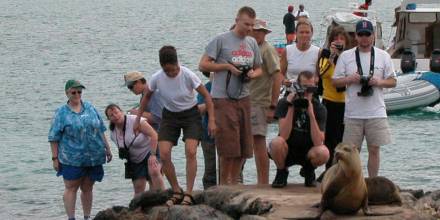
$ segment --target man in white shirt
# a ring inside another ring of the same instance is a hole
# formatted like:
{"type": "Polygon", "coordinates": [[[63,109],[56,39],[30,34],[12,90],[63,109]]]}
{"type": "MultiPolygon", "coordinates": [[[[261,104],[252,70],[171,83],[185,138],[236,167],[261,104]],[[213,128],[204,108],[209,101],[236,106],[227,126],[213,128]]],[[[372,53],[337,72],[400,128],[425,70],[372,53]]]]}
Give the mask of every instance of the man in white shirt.
{"type": "Polygon", "coordinates": [[[374,31],[372,23],[366,20],[358,22],[356,26],[356,38],[358,46],[342,53],[338,60],[333,78],[333,85],[336,87],[347,87],[346,93],[345,118],[345,126],[343,138],[343,142],[350,143],[360,148],[362,144],[364,136],[367,142],[369,156],[368,161],[368,173],[370,177],[377,176],[380,162],[380,146],[388,144],[392,141],[388,124],[385,104],[383,94],[383,88],[391,88],[396,86],[396,77],[391,59],[389,54],[382,50],[373,46],[374,42],[374,31]]]}
{"type": "Polygon", "coordinates": [[[295,15],[295,19],[298,20],[301,18],[305,18],[304,17],[308,19],[310,18],[310,16],[308,12],[304,10],[306,9],[303,8],[305,8],[303,4],[300,4],[299,7],[299,9],[295,15]]]}

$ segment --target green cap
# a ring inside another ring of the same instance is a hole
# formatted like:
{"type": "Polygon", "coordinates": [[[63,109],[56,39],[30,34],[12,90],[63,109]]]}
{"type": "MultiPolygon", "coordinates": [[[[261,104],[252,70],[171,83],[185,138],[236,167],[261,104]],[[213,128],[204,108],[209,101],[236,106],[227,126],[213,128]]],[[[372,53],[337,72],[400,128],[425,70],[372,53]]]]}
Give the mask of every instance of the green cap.
{"type": "Polygon", "coordinates": [[[79,81],[71,79],[72,80],[68,80],[65,85],[65,91],[69,90],[71,88],[76,88],[80,87],[84,89],[85,89],[85,85],[84,87],[79,81]]]}

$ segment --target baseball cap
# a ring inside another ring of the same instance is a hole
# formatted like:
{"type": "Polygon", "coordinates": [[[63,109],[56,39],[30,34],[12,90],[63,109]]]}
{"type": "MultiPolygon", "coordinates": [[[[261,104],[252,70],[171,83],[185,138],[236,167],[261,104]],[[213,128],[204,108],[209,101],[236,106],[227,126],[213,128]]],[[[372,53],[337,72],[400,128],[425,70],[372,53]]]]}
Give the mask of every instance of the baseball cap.
{"type": "Polygon", "coordinates": [[[253,28],[255,30],[263,30],[267,32],[267,33],[271,33],[272,32],[267,26],[267,22],[264,20],[260,19],[256,19],[255,24],[253,28]]]}
{"type": "Polygon", "coordinates": [[[125,85],[127,85],[131,84],[131,83],[143,78],[144,78],[143,74],[141,72],[135,71],[130,71],[132,72],[127,72],[124,76],[125,85]]]}
{"type": "Polygon", "coordinates": [[[358,22],[357,21],[356,28],[356,34],[359,33],[363,32],[367,32],[371,34],[374,32],[373,26],[371,22],[367,20],[362,20],[358,22]]]}
{"type": "Polygon", "coordinates": [[[84,87],[78,80],[71,79],[67,81],[65,85],[65,91],[69,90],[71,88],[80,88],[78,87],[85,89],[85,85],[84,87]]]}
{"type": "Polygon", "coordinates": [[[288,12],[292,12],[294,8],[292,5],[289,5],[288,8],[288,12]]]}

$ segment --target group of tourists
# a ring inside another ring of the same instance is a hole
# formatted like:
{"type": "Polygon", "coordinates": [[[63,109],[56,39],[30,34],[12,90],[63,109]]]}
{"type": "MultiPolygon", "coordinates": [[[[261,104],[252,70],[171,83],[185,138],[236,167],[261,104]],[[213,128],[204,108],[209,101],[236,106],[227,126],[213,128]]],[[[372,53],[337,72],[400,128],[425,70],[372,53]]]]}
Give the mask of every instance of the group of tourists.
{"type": "MultiPolygon", "coordinates": [[[[273,160],[278,170],[271,187],[280,188],[286,186],[290,165],[301,165],[300,175],[304,177],[304,185],[308,187],[316,186],[315,169],[323,164],[330,168],[334,149],[339,142],[347,142],[360,149],[365,136],[369,151],[368,168],[369,176],[377,176],[379,167],[379,147],[391,142],[382,89],[396,86],[396,78],[390,57],[386,52],[373,46],[374,40],[374,30],[371,22],[364,20],[356,25],[356,47],[349,48],[350,40],[343,27],[335,27],[330,34],[328,44],[324,49],[312,44],[313,26],[306,17],[297,20],[295,28],[296,38],[295,42],[287,46],[281,57],[264,38],[271,32],[265,19],[256,19],[256,12],[251,8],[246,6],[239,9],[232,29],[215,37],[207,45],[199,63],[199,70],[209,79],[205,86],[193,71],[181,65],[177,58],[177,50],[172,46],[163,46],[159,51],[159,62],[161,67],[147,82],[142,73],[135,71],[124,74],[125,85],[136,95],[142,95],[139,108],[129,110],[129,116],[116,104],[107,105],[104,112],[109,122],[111,140],[117,145],[119,157],[128,160],[125,164],[125,177],[132,180],[135,196],[145,191],[147,181],[151,189],[164,190],[164,184],[162,176],[166,176],[173,192],[166,205],[192,205],[194,201],[192,195],[197,169],[196,148],[201,143],[205,160],[203,183],[205,189],[215,185],[233,185],[242,182],[243,164],[255,154],[258,184],[269,184],[269,159],[273,160]],[[186,169],[186,190],[180,187],[172,158],[172,150],[178,143],[182,131],[185,147],[186,169]],[[278,120],[279,129],[278,136],[266,143],[268,123],[278,120]],[[281,86],[286,88],[283,98],[279,99],[281,86]],[[217,179],[217,161],[219,169],[219,179],[217,179]]],[[[64,87],[68,102],[56,110],[48,136],[51,147],[53,167],[64,180],[64,205],[69,219],[74,219],[76,195],[80,187],[85,220],[90,217],[94,181],[102,181],[104,173],[102,165],[112,159],[110,146],[104,134],[106,129],[99,113],[90,103],[81,99],[85,86],[77,80],[69,80],[64,87]]]]}

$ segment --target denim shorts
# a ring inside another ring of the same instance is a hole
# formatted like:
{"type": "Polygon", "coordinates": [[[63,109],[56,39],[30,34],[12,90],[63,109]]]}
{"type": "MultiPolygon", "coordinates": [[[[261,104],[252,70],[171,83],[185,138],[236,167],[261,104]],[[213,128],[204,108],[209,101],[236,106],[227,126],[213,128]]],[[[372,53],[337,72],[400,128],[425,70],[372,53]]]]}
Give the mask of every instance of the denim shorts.
{"type": "Polygon", "coordinates": [[[66,180],[76,180],[81,178],[85,176],[89,177],[92,181],[96,181],[101,182],[103,178],[104,174],[103,166],[102,165],[83,167],[72,166],[63,164],[60,163],[59,171],[57,172],[57,176],[62,176],[66,180]]]}
{"type": "MultiPolygon", "coordinates": [[[[145,177],[148,181],[151,181],[151,178],[148,171],[149,167],[148,166],[148,158],[149,160],[151,154],[149,152],[142,162],[138,163],[134,163],[130,162],[128,163],[129,168],[126,168],[125,173],[126,171],[125,175],[126,179],[130,179],[134,180],[145,177]]],[[[160,161],[159,150],[156,155],[158,161],[160,161]]]]}

